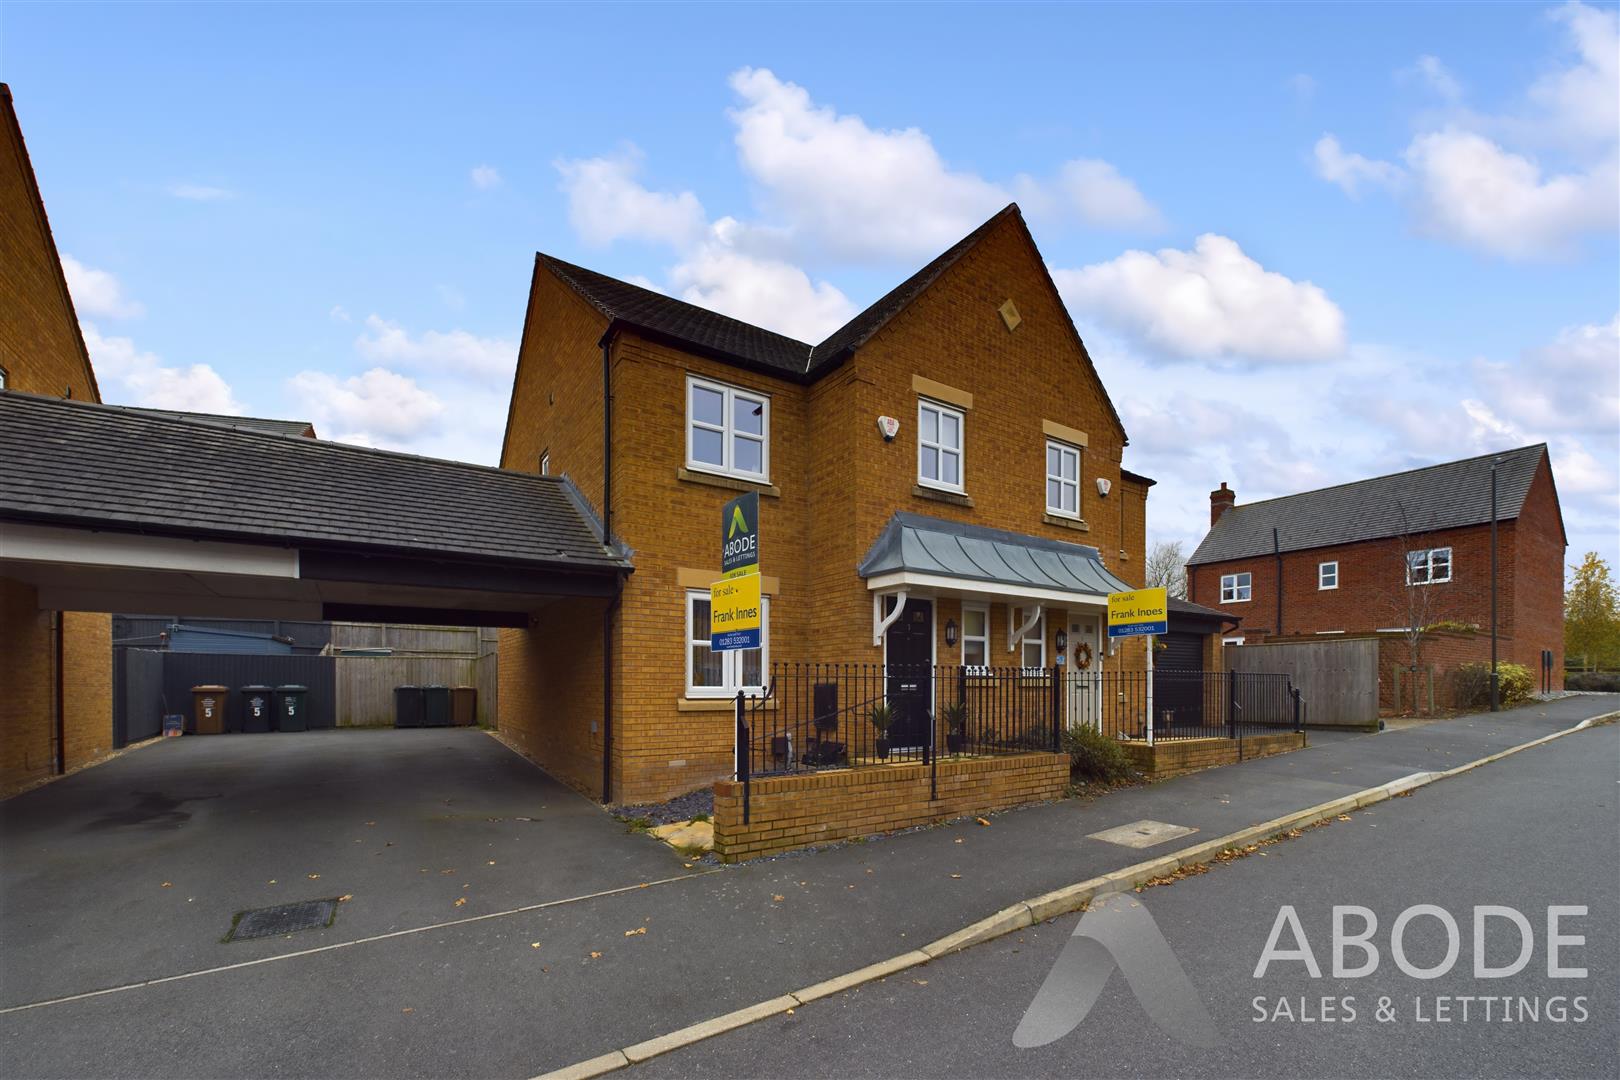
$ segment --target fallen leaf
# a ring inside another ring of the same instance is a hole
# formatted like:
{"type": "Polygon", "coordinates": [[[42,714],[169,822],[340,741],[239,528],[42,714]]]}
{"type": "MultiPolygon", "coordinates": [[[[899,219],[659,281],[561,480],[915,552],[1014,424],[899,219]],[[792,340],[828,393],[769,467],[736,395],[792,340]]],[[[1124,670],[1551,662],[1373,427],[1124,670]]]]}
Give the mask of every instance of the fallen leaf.
{"type": "Polygon", "coordinates": [[[343,894],[338,899],[338,903],[343,903],[348,902],[353,899],[352,894],[343,894]]]}
{"type": "Polygon", "coordinates": [[[370,827],[374,827],[377,823],[374,821],[365,822],[366,826],[370,827]]]}
{"type": "Polygon", "coordinates": [[[320,875],[317,873],[311,873],[306,875],[307,879],[314,880],[319,879],[320,875]]]}
{"type": "Polygon", "coordinates": [[[532,949],[537,949],[541,947],[541,942],[537,941],[529,943],[532,949]]]}
{"type": "Polygon", "coordinates": [[[466,898],[457,898],[454,903],[454,906],[458,907],[466,905],[466,898]]]}
{"type": "Polygon", "coordinates": [[[161,888],[172,888],[172,882],[166,881],[161,884],[161,888]]]}
{"type": "Polygon", "coordinates": [[[773,894],[772,898],[773,902],[781,902],[785,900],[785,896],[781,894],[773,894]]]}
{"type": "Polygon", "coordinates": [[[496,865],[496,861],[494,860],[489,860],[487,864],[488,865],[492,866],[496,865]]]}
{"type": "Polygon", "coordinates": [[[275,879],[269,879],[268,884],[272,885],[277,884],[277,880],[275,879]]]}
{"type": "Polygon", "coordinates": [[[625,931],[623,936],[628,937],[647,934],[647,928],[643,926],[633,930],[625,931]]]}
{"type": "Polygon", "coordinates": [[[866,875],[867,874],[872,874],[875,872],[871,869],[869,868],[865,870],[866,875]]]}
{"type": "Polygon", "coordinates": [[[693,868],[694,864],[690,863],[683,863],[683,868],[693,868]]]}
{"type": "Polygon", "coordinates": [[[959,879],[963,876],[958,873],[954,873],[950,875],[950,879],[959,879]]]}
{"type": "Polygon", "coordinates": [[[448,868],[440,871],[441,874],[446,875],[451,875],[455,873],[454,868],[448,868]]]}
{"type": "Polygon", "coordinates": [[[988,826],[992,823],[984,817],[976,818],[976,822],[981,826],[988,826]]]}
{"type": "Polygon", "coordinates": [[[961,837],[954,839],[954,843],[958,844],[962,844],[964,841],[961,837]]]}
{"type": "Polygon", "coordinates": [[[409,1014],[414,1012],[414,1008],[410,1007],[406,1007],[402,1009],[402,1013],[409,1014]]]}
{"type": "Polygon", "coordinates": [[[1337,816],[1337,820],[1342,821],[1347,821],[1351,820],[1349,815],[1342,814],[1337,816]]]}
{"type": "Polygon", "coordinates": [[[924,986],[928,985],[928,980],[924,979],[914,979],[913,981],[916,985],[920,986],[924,986]]]}
{"type": "Polygon", "coordinates": [[[602,957],[602,953],[598,951],[593,951],[588,955],[592,959],[597,959],[602,957]]]}
{"type": "Polygon", "coordinates": [[[785,1015],[794,1015],[795,1010],[791,1008],[786,1010],[785,1015]]]}

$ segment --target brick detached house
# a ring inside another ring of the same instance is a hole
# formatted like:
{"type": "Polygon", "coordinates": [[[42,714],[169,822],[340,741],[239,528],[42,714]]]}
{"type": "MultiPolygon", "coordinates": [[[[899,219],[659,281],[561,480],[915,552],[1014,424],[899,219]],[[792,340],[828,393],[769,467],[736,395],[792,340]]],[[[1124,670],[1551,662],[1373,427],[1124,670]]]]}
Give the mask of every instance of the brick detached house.
{"type": "MultiPolygon", "coordinates": [[[[0,577],[0,791],[1,796],[99,757],[111,749],[111,619],[103,613],[41,611],[33,587],[0,577]]],[[[101,399],[8,86],[0,83],[0,309],[0,388],[93,402],[101,399]]]]}
{"type": "MultiPolygon", "coordinates": [[[[1126,433],[1016,205],[1012,204],[819,344],[803,343],[553,258],[537,254],[501,462],[503,468],[568,474],[634,561],[615,608],[590,600],[557,603],[525,630],[502,631],[499,722],[503,734],[560,778],[618,804],[664,799],[734,772],[734,695],[759,690],[778,661],[1053,666],[1061,634],[1069,661],[1104,662],[1105,593],[1142,583],[1148,479],[1121,468],[1126,433]],[[740,492],[759,493],[765,627],[761,650],[723,655],[708,650],[708,587],[719,575],[719,511],[740,492]]],[[[1112,668],[1144,667],[1142,645],[1131,642],[1105,661],[1112,668]]],[[[1067,777],[1060,758],[1025,797],[1053,793],[1067,777]]]]}
{"type": "Polygon", "coordinates": [[[1463,663],[1490,659],[1491,469],[1496,463],[1499,657],[1540,673],[1549,654],[1552,689],[1563,687],[1563,573],[1566,537],[1546,444],[1530,446],[1240,506],[1226,483],[1211,493],[1211,529],[1188,561],[1188,597],[1196,603],[1241,617],[1241,628],[1227,631],[1226,640],[1233,644],[1373,635],[1379,637],[1379,680],[1385,709],[1413,704],[1410,689],[1395,702],[1396,668],[1412,668],[1413,628],[1422,629],[1420,667],[1430,669],[1438,702],[1448,704],[1445,675],[1463,663]]]}

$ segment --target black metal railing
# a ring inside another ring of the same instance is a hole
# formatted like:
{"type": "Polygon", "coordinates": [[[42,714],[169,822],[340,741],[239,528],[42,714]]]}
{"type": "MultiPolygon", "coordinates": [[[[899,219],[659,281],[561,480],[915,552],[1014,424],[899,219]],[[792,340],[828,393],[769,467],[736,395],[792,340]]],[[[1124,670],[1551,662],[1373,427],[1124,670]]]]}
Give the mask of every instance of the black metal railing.
{"type": "Polygon", "coordinates": [[[1189,671],[1159,668],[1150,675],[1143,671],[1071,672],[1065,675],[1066,724],[1071,727],[1087,726],[1119,739],[1146,741],[1149,736],[1148,686],[1152,683],[1151,728],[1153,741],[1202,738],[1232,738],[1303,729],[1305,704],[1287,674],[1189,671]]]}

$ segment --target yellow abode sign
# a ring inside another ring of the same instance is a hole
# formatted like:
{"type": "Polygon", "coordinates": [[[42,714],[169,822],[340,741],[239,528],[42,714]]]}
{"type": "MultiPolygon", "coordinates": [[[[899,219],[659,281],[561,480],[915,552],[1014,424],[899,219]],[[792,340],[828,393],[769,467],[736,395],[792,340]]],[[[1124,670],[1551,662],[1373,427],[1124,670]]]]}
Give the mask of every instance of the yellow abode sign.
{"type": "Polygon", "coordinates": [[[1167,591],[1163,588],[1149,588],[1108,594],[1108,636],[1113,637],[1148,635],[1161,635],[1167,632],[1167,591]]]}

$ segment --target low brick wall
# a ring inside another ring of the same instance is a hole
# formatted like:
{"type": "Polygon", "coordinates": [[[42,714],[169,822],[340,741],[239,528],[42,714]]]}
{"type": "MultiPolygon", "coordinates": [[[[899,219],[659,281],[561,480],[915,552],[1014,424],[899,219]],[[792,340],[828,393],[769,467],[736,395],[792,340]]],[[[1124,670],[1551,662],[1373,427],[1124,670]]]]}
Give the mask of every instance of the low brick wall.
{"type": "Polygon", "coordinates": [[[1286,732],[1249,737],[1239,740],[1219,738],[1160,741],[1151,746],[1140,742],[1123,743],[1122,747],[1136,770],[1152,778],[1162,778],[1295,750],[1307,745],[1305,733],[1286,732]]]}
{"type": "Polygon", "coordinates": [[[1004,757],[939,761],[937,765],[937,799],[930,799],[929,767],[921,764],[882,766],[755,780],[752,784],[750,822],[743,824],[743,784],[732,779],[715,783],[714,829],[715,851],[727,863],[797,848],[925,824],[945,818],[990,811],[1061,797],[1069,778],[1069,762],[1066,754],[1032,753],[1004,757]]]}

